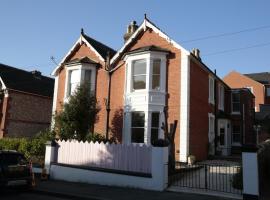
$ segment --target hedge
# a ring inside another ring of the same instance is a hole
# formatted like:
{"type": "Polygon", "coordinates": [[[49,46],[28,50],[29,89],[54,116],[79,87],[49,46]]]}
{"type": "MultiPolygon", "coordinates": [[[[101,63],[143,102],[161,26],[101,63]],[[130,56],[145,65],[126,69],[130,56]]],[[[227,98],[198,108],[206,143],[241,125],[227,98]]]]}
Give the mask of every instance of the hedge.
{"type": "Polygon", "coordinates": [[[35,163],[37,163],[41,164],[44,160],[46,147],[45,144],[48,140],[52,140],[54,138],[54,134],[49,131],[45,131],[41,132],[36,136],[32,138],[6,138],[0,139],[0,150],[15,150],[24,154],[27,159],[31,160],[35,163]]]}

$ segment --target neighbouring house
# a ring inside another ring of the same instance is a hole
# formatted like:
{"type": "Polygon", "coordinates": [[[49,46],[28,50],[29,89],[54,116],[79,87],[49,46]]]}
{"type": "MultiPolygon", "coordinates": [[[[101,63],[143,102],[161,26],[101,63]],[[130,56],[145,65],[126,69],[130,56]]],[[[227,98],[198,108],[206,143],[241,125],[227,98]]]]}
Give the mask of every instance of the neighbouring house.
{"type": "Polygon", "coordinates": [[[223,78],[224,82],[230,86],[232,88],[248,88],[254,94],[255,98],[255,111],[258,112],[260,111],[260,105],[269,104],[270,104],[270,73],[268,72],[257,73],[243,74],[240,73],[235,71],[232,71],[223,78]]]}
{"type": "Polygon", "coordinates": [[[49,127],[51,119],[53,98],[54,83],[54,79],[44,76],[38,71],[27,71],[2,64],[0,64],[0,88],[1,96],[0,100],[1,112],[1,123],[0,138],[7,137],[30,137],[49,127]]]}
{"type": "Polygon", "coordinates": [[[246,88],[248,89],[254,94],[255,98],[255,109],[256,113],[255,118],[257,126],[258,125],[263,124],[259,128],[255,126],[253,131],[257,134],[257,131],[259,131],[259,135],[258,139],[259,141],[263,141],[268,138],[270,138],[270,131],[268,125],[267,127],[265,121],[270,120],[270,73],[268,72],[254,73],[246,74],[242,74],[238,72],[234,71],[232,71],[223,78],[224,82],[230,86],[232,88],[246,88]]]}
{"type": "Polygon", "coordinates": [[[206,159],[210,155],[230,155],[234,147],[240,147],[244,143],[251,143],[254,133],[249,129],[253,124],[254,96],[248,89],[232,89],[202,62],[199,50],[195,48],[191,53],[173,40],[148,19],[146,17],[139,27],[134,21],[130,24],[124,37],[124,44],[120,50],[116,51],[86,35],[83,31],[74,45],[52,73],[55,77],[55,91],[53,107],[53,112],[60,112],[62,103],[68,102],[68,98],[79,84],[86,82],[91,85],[91,90],[95,93],[101,109],[94,131],[105,134],[109,132],[111,136],[117,136],[121,138],[122,143],[142,143],[151,144],[152,140],[165,137],[161,125],[165,121],[164,106],[168,111],[168,123],[178,120],[175,138],[175,151],[176,159],[185,162],[190,154],[195,155],[198,160],[206,159]]]}

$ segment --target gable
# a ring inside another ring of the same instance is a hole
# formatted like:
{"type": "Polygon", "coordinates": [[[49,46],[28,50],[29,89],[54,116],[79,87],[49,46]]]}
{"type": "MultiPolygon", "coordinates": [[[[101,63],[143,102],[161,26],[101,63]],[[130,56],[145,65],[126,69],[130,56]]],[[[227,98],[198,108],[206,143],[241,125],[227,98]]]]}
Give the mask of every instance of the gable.
{"type": "Polygon", "coordinates": [[[232,88],[240,88],[252,86],[263,86],[262,84],[242,74],[235,71],[233,71],[231,72],[223,78],[224,82],[230,86],[232,88]]]}
{"type": "Polygon", "coordinates": [[[105,61],[107,53],[108,51],[112,57],[114,55],[116,51],[111,48],[92,38],[84,34],[83,31],[82,32],[79,38],[73,46],[69,51],[64,57],[56,68],[53,70],[52,75],[55,76],[57,75],[58,71],[62,68],[64,63],[71,60],[72,57],[80,50],[79,52],[75,58],[80,58],[79,55],[83,55],[81,56],[84,57],[91,52],[90,54],[93,56],[89,57],[94,60],[96,60],[100,62],[105,62],[105,61]],[[89,48],[90,51],[87,52],[86,48],[85,47],[89,48]],[[87,53],[86,54],[85,56],[83,52],[87,53]],[[98,58],[96,59],[92,58],[94,57],[98,58]],[[82,50],[79,49],[81,49],[82,46],[82,50]]]}
{"type": "MultiPolygon", "coordinates": [[[[167,41],[167,44],[169,44],[178,49],[187,55],[191,54],[188,51],[173,40],[167,35],[163,32],[146,18],[145,18],[143,22],[139,27],[130,37],[119,51],[115,54],[111,60],[111,64],[113,64],[120,59],[130,46],[132,46],[133,43],[136,42],[137,38],[143,33],[150,30],[158,35],[161,40],[161,38],[167,41]]],[[[159,46],[155,44],[157,43],[148,43],[148,45],[154,45],[159,46]]],[[[145,46],[147,46],[147,44],[142,45],[145,46]]]]}

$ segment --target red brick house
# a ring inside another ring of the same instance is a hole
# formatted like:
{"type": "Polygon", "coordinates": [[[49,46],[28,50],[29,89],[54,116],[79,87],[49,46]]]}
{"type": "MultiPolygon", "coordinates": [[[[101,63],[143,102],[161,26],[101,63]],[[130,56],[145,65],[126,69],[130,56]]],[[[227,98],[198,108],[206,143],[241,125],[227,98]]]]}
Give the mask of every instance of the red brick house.
{"type": "MultiPolygon", "coordinates": [[[[163,111],[165,106],[168,110],[168,122],[171,123],[175,120],[179,120],[175,137],[176,160],[187,162],[187,155],[194,154],[198,160],[206,159],[210,155],[220,154],[225,155],[231,155],[232,139],[231,125],[232,121],[231,102],[233,92],[239,94],[236,99],[242,98],[244,94],[248,96],[245,100],[236,102],[232,105],[239,108],[250,105],[247,109],[252,110],[253,95],[247,90],[233,90],[203,63],[196,48],[191,53],[174,41],[150,21],[146,17],[140,27],[133,21],[128,27],[127,32],[124,36],[125,42],[122,48],[117,52],[105,45],[89,37],[83,31],[77,41],[58,66],[52,73],[56,78],[53,112],[61,111],[61,103],[68,101],[68,97],[77,85],[85,81],[89,82],[101,106],[101,110],[99,114],[99,120],[95,126],[95,132],[105,133],[108,129],[112,135],[122,136],[122,143],[143,143],[150,144],[153,140],[164,136],[161,126],[165,119],[163,111]],[[110,72],[105,71],[109,60],[110,66],[110,72]],[[111,59],[106,59],[108,51],[111,59]]],[[[246,141],[245,134],[235,132],[234,137],[238,146],[246,141]]],[[[242,112],[237,110],[237,114],[242,116],[242,112]]],[[[241,120],[241,125],[245,126],[245,121],[241,120]]]]}
{"type": "Polygon", "coordinates": [[[54,81],[53,79],[42,75],[39,71],[34,71],[30,72],[2,64],[0,64],[0,88],[1,96],[0,100],[1,116],[1,123],[0,138],[7,137],[29,137],[34,135],[50,126],[53,99],[54,81]]]}
{"type": "MultiPolygon", "coordinates": [[[[256,113],[255,117],[258,124],[260,124],[260,122],[265,120],[266,118],[270,119],[270,73],[268,72],[254,73],[246,74],[242,74],[235,71],[232,71],[223,78],[224,82],[228,84],[231,88],[247,88],[254,94],[255,98],[255,109],[256,113]]],[[[261,127],[259,131],[260,131],[259,137],[259,141],[263,141],[270,137],[269,128],[267,127],[261,127]]]]}

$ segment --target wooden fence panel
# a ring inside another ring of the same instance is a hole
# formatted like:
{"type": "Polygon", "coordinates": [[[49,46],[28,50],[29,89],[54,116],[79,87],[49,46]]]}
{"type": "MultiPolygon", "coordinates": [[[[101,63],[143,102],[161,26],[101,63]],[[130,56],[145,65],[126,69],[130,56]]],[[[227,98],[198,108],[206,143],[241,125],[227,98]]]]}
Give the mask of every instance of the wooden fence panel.
{"type": "Polygon", "coordinates": [[[73,140],[69,141],[58,141],[58,163],[74,165],[83,166],[104,168],[107,169],[112,169],[125,171],[145,173],[151,173],[151,161],[152,147],[144,144],[110,144],[108,143],[104,144],[103,142],[99,143],[87,142],[80,142],[73,140]]]}

